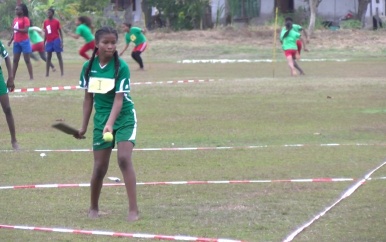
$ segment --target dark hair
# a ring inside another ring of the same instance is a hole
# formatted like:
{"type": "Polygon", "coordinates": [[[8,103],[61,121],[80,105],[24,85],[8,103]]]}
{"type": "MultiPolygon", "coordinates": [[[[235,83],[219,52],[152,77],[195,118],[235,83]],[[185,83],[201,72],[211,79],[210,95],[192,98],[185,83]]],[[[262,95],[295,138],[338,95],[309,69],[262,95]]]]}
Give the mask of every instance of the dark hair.
{"type": "Polygon", "coordinates": [[[55,9],[52,7],[51,7],[47,10],[50,11],[51,11],[54,16],[55,13],[55,9]]]}
{"type": "Polygon", "coordinates": [[[132,26],[132,24],[127,22],[122,23],[129,28],[133,27],[132,26]]]}
{"type": "Polygon", "coordinates": [[[91,18],[90,18],[87,16],[81,16],[77,18],[79,19],[78,20],[83,24],[84,24],[90,28],[93,33],[94,27],[92,24],[92,22],[91,18]]]}
{"type": "Polygon", "coordinates": [[[293,22],[293,19],[290,17],[286,17],[285,20],[285,22],[289,22],[287,21],[293,22]]]}
{"type": "MultiPolygon", "coordinates": [[[[115,35],[117,40],[118,40],[118,31],[113,28],[109,26],[104,26],[96,31],[95,36],[95,40],[96,44],[98,44],[103,35],[109,34],[113,34],[115,35]]],[[[95,58],[98,49],[99,48],[95,47],[91,57],[89,61],[89,63],[85,72],[85,77],[87,82],[87,84],[90,76],[90,75],[92,64],[95,58]]],[[[118,73],[120,68],[120,64],[119,57],[117,51],[114,52],[115,70],[114,75],[114,79],[117,79],[118,77],[118,73]]]]}
{"type": "Polygon", "coordinates": [[[24,16],[28,18],[29,18],[29,12],[27,6],[23,3],[22,2],[19,6],[21,7],[23,13],[23,17],[24,16]]]}
{"type": "Polygon", "coordinates": [[[292,21],[286,21],[285,26],[287,30],[285,34],[283,35],[283,39],[287,37],[288,36],[290,31],[292,30],[292,25],[293,27],[292,21]]]}

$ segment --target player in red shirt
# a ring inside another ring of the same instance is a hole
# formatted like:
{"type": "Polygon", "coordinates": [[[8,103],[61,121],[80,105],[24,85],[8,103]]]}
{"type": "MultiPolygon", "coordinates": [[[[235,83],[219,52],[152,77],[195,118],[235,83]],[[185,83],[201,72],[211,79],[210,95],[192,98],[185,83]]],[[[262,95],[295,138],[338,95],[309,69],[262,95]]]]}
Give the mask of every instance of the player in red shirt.
{"type": "Polygon", "coordinates": [[[62,77],[64,73],[63,68],[63,62],[61,52],[63,52],[63,37],[61,27],[59,20],[53,17],[55,12],[54,8],[49,8],[47,12],[47,17],[49,18],[45,20],[43,24],[45,35],[44,44],[45,42],[45,51],[47,52],[46,73],[46,77],[50,76],[49,75],[50,63],[51,65],[52,52],[56,52],[61,72],[62,77]]]}
{"type": "Polygon", "coordinates": [[[28,13],[28,9],[25,4],[21,4],[16,6],[15,10],[16,16],[13,21],[13,25],[12,29],[14,31],[8,44],[9,47],[13,41],[14,42],[13,49],[13,76],[15,79],[21,54],[22,52],[30,76],[30,80],[33,80],[33,72],[32,65],[30,59],[30,55],[32,52],[32,50],[28,34],[28,30],[30,26],[30,22],[28,13]]]}

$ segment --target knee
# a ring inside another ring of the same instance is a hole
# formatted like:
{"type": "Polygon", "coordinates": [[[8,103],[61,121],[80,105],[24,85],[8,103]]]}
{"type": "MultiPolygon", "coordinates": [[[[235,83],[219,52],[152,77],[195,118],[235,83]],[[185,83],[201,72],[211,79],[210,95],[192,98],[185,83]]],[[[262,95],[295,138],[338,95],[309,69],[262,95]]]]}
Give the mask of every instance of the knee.
{"type": "Polygon", "coordinates": [[[3,111],[6,116],[12,115],[12,111],[10,106],[6,107],[5,108],[4,106],[3,111]]]}
{"type": "Polygon", "coordinates": [[[118,164],[121,170],[126,170],[131,168],[132,166],[131,157],[125,157],[121,156],[123,157],[118,157],[118,164]]]}
{"type": "Polygon", "coordinates": [[[24,60],[27,65],[30,64],[30,59],[31,58],[27,57],[25,58],[24,59],[24,60]]]}
{"type": "Polygon", "coordinates": [[[107,172],[107,168],[105,167],[98,167],[94,168],[94,178],[99,179],[97,180],[102,180],[106,174],[107,172]]]}
{"type": "Polygon", "coordinates": [[[136,59],[136,53],[134,52],[132,52],[131,55],[133,59],[136,59]]]}

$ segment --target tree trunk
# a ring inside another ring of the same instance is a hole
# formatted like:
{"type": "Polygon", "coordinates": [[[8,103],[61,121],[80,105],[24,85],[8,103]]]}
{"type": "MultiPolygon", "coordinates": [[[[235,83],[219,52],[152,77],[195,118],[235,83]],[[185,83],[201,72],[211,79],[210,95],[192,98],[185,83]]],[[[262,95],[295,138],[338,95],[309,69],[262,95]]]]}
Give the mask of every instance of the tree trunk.
{"type": "Polygon", "coordinates": [[[225,23],[226,27],[227,25],[231,25],[232,21],[231,11],[230,9],[230,5],[229,1],[231,0],[226,0],[224,4],[225,4],[224,9],[225,23]]]}
{"type": "Polygon", "coordinates": [[[141,3],[142,10],[144,14],[144,18],[146,28],[149,29],[151,28],[152,14],[152,10],[151,6],[148,2],[148,0],[142,0],[141,3]]]}
{"type": "Polygon", "coordinates": [[[128,5],[125,9],[124,14],[124,18],[125,22],[129,23],[133,23],[133,4],[131,0],[128,5]]]}
{"type": "Polygon", "coordinates": [[[310,21],[308,29],[308,35],[311,36],[312,36],[313,32],[314,32],[316,19],[317,13],[317,8],[320,2],[319,0],[309,0],[310,14],[310,21]]]}
{"type": "Polygon", "coordinates": [[[358,8],[357,19],[361,21],[362,24],[362,28],[365,27],[366,20],[365,17],[367,10],[367,8],[371,0],[358,0],[358,8]]]}

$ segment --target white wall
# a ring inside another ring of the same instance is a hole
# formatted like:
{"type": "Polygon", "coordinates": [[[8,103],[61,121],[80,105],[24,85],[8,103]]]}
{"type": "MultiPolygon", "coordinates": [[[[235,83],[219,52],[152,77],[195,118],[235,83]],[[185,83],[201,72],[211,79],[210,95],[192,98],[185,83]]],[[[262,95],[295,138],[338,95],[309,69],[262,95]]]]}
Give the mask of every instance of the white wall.
{"type": "MultiPolygon", "coordinates": [[[[217,22],[216,21],[217,15],[217,9],[220,8],[225,8],[225,0],[211,0],[211,4],[212,18],[213,23],[217,22]]],[[[220,19],[225,17],[225,12],[224,10],[221,14],[220,19]]]]}
{"type": "MultiPolygon", "coordinates": [[[[355,12],[357,12],[357,0],[325,0],[320,3],[320,4],[318,8],[318,15],[323,17],[324,19],[328,20],[335,21],[344,16],[350,11],[355,12]]],[[[295,9],[296,11],[299,7],[304,8],[308,8],[308,4],[305,3],[304,0],[295,0],[295,9]]]]}
{"type": "Polygon", "coordinates": [[[371,13],[372,15],[376,15],[377,8],[378,8],[378,12],[379,16],[384,17],[386,14],[386,9],[385,11],[386,4],[386,0],[379,0],[379,3],[376,3],[376,0],[372,0],[372,3],[371,5],[369,4],[366,14],[367,17],[371,17],[371,13]],[[372,5],[372,12],[370,7],[372,5]]]}
{"type": "Polygon", "coordinates": [[[274,10],[275,4],[274,6],[274,1],[270,0],[261,0],[261,7],[260,16],[261,18],[265,18],[265,17],[274,15],[274,10]]]}
{"type": "Polygon", "coordinates": [[[136,11],[133,12],[134,22],[138,22],[142,20],[142,15],[141,0],[135,0],[136,2],[136,11]]]}

